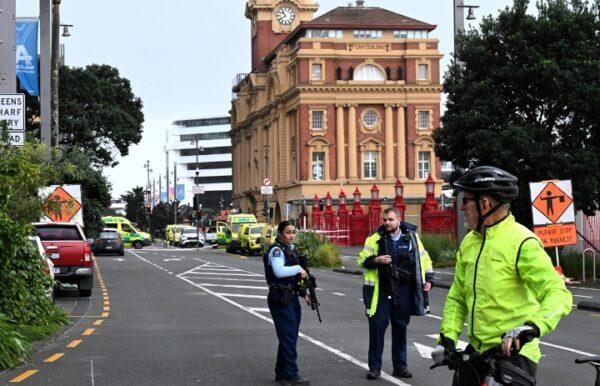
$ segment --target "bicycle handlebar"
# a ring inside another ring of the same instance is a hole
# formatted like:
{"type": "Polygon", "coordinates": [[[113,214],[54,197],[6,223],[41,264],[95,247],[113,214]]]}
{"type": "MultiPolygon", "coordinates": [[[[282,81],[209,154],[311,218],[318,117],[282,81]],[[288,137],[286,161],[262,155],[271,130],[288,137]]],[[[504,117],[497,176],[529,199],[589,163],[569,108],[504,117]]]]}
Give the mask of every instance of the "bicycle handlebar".
{"type": "Polygon", "coordinates": [[[600,356],[593,356],[595,357],[579,358],[575,359],[575,363],[579,364],[583,363],[594,362],[598,362],[600,365],[600,356]]]}

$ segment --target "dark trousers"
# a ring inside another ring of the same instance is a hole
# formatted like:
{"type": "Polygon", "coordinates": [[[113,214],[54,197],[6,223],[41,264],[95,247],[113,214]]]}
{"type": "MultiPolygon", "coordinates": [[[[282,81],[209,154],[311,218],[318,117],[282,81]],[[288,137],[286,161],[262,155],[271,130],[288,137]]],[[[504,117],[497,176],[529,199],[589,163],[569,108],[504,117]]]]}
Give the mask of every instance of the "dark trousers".
{"type": "Polygon", "coordinates": [[[369,317],[369,346],[368,361],[369,369],[382,369],[382,356],[384,345],[384,339],[387,326],[391,321],[392,329],[392,356],[393,368],[397,370],[407,368],[407,344],[406,337],[407,327],[410,321],[410,317],[412,308],[412,293],[410,285],[399,285],[397,288],[397,305],[393,304],[392,299],[389,299],[387,295],[380,295],[378,301],[377,309],[373,317],[369,317]]]}
{"type": "MultiPolygon", "coordinates": [[[[454,373],[452,386],[479,386],[484,382],[485,378],[489,371],[489,367],[484,363],[476,363],[471,366],[465,365],[460,368],[454,373]]],[[[535,378],[537,367],[536,363],[521,355],[516,355],[499,360],[501,361],[506,361],[511,363],[525,371],[534,378],[535,378]]],[[[468,346],[466,350],[468,352],[473,350],[472,346],[468,346]]]]}
{"type": "Polygon", "coordinates": [[[288,305],[283,306],[276,300],[276,296],[272,296],[271,290],[268,297],[268,306],[272,316],[279,342],[277,356],[277,360],[275,369],[276,377],[291,380],[299,377],[297,363],[297,354],[296,347],[301,317],[301,310],[299,301],[297,295],[293,294],[288,305]]]}

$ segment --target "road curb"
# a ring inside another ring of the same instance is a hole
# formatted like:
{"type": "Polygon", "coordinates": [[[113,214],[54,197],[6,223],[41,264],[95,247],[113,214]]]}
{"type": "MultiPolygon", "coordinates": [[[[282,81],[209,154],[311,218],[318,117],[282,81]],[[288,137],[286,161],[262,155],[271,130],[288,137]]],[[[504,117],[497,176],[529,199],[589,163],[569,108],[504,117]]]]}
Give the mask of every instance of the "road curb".
{"type": "Polygon", "coordinates": [[[593,311],[600,312],[600,302],[588,301],[581,301],[577,303],[577,310],[593,311]]]}
{"type": "Polygon", "coordinates": [[[344,274],[357,275],[362,275],[364,271],[360,270],[352,270],[344,268],[335,268],[334,267],[333,272],[344,273],[344,274]]]}

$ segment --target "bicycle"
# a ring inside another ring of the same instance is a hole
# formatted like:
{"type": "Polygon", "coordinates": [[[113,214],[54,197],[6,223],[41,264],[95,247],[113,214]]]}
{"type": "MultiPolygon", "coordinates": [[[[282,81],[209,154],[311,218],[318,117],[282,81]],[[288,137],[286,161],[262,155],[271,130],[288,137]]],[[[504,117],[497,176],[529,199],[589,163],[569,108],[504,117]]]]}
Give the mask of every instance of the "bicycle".
{"type": "Polygon", "coordinates": [[[471,373],[470,379],[475,380],[477,385],[486,386],[512,385],[519,386],[532,386],[536,385],[535,378],[524,370],[507,361],[499,361],[506,357],[502,352],[501,344],[481,353],[475,352],[467,352],[463,350],[453,350],[446,354],[443,364],[435,364],[430,367],[430,370],[440,366],[447,366],[451,370],[455,370],[453,378],[453,385],[464,385],[464,381],[469,379],[469,370],[471,373]],[[477,369],[485,368],[485,373],[482,380],[477,369]]]}
{"type": "Polygon", "coordinates": [[[588,363],[595,368],[596,372],[596,375],[595,386],[600,386],[600,356],[593,356],[595,357],[590,357],[574,359],[576,364],[588,363]]]}

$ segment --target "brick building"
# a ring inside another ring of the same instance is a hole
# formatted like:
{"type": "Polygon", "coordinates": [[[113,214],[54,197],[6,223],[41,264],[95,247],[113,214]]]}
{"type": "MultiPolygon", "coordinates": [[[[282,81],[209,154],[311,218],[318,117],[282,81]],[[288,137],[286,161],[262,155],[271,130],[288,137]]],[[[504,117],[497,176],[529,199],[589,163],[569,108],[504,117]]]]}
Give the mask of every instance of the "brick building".
{"type": "Polygon", "coordinates": [[[441,93],[438,40],[428,36],[437,27],[382,8],[364,6],[364,2],[336,8],[314,19],[317,5],[311,0],[248,0],[245,15],[251,20],[252,72],[239,75],[234,81],[232,106],[233,200],[243,211],[261,215],[265,197],[259,193],[263,179],[269,176],[274,186],[274,195],[269,199],[275,222],[285,217],[282,212],[285,203],[292,203],[297,207],[317,194],[322,198],[328,192],[337,197],[341,185],[349,195],[358,187],[367,199],[374,182],[381,189],[380,197],[393,198],[396,178],[404,183],[409,217],[418,215],[419,202],[425,195],[424,181],[430,173],[438,182],[436,192],[441,190],[441,166],[433,151],[432,130],[439,126],[441,93]]]}

